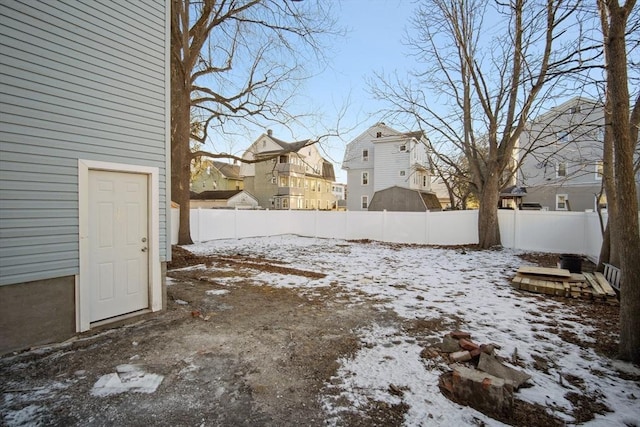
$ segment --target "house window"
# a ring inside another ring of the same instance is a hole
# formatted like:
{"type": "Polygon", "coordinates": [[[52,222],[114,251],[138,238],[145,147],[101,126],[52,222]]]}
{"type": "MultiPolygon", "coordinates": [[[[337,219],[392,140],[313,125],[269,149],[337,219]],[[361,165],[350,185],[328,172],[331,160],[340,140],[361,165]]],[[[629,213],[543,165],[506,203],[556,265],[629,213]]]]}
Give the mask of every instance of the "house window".
{"type": "Polygon", "coordinates": [[[362,161],[366,162],[367,161],[369,160],[369,154],[368,149],[364,149],[363,151],[362,149],[362,161]]]}
{"type": "Polygon", "coordinates": [[[315,192],[316,190],[316,184],[315,180],[310,180],[311,190],[315,192]]]}
{"type": "Polygon", "coordinates": [[[288,182],[287,176],[280,176],[280,182],[279,186],[282,187],[288,187],[289,183],[288,182]]]}
{"type": "Polygon", "coordinates": [[[282,209],[288,209],[289,204],[288,203],[288,199],[282,199],[282,209]]]}
{"type": "Polygon", "coordinates": [[[568,210],[568,195],[566,194],[560,194],[556,195],[556,210],[568,210]]]}
{"type": "Polygon", "coordinates": [[[282,155],[280,156],[279,157],[279,163],[284,164],[286,164],[288,161],[287,156],[282,155]]]}
{"type": "Polygon", "coordinates": [[[271,178],[271,182],[272,184],[276,184],[276,178],[275,176],[271,178]]]}
{"type": "Polygon", "coordinates": [[[382,132],[377,132],[376,134],[376,138],[381,138],[382,136],[382,132]]]}
{"type": "Polygon", "coordinates": [[[402,152],[406,151],[406,145],[404,144],[402,145],[400,145],[399,150],[402,152]]]}
{"type": "Polygon", "coordinates": [[[361,200],[363,209],[367,209],[368,207],[368,196],[362,196],[361,200]]]}
{"type": "Polygon", "coordinates": [[[361,184],[364,185],[368,185],[369,179],[369,173],[367,172],[362,172],[361,179],[361,184]]]}
{"type": "Polygon", "coordinates": [[[560,162],[556,164],[556,178],[561,177],[566,177],[567,173],[567,163],[565,162],[560,162]]]}
{"type": "Polygon", "coordinates": [[[305,199],[305,209],[309,209],[309,200],[307,199],[305,199]]]}
{"type": "Polygon", "coordinates": [[[404,177],[406,175],[406,171],[404,170],[400,170],[399,172],[399,176],[404,177]]]}
{"type": "Polygon", "coordinates": [[[427,179],[426,175],[423,175],[423,181],[422,186],[425,187],[427,186],[427,179]]]}
{"type": "Polygon", "coordinates": [[[602,180],[603,174],[603,162],[601,161],[597,161],[595,167],[595,179],[599,181],[600,180],[602,180]]]}

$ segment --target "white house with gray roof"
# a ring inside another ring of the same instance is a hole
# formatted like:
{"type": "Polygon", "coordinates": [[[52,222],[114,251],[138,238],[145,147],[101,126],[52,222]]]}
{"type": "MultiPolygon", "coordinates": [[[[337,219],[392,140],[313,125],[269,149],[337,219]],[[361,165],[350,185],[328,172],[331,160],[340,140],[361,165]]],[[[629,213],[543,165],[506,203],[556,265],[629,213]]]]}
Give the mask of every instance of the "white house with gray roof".
{"type": "MultiPolygon", "coordinates": [[[[349,143],[346,148],[342,168],[347,171],[347,184],[348,188],[347,205],[347,210],[367,210],[376,192],[395,187],[429,193],[431,183],[426,146],[422,132],[400,132],[382,123],[376,123],[349,143]]],[[[388,205],[389,210],[397,210],[388,205]]]]}

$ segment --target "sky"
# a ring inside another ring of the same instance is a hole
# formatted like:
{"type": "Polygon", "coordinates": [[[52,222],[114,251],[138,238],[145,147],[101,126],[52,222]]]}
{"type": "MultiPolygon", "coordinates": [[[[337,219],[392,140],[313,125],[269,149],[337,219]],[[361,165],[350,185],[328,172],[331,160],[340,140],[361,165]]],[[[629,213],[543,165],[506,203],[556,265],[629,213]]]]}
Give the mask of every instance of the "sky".
{"type": "MultiPolygon", "coordinates": [[[[403,402],[409,406],[403,426],[444,425],[454,426],[477,425],[500,426],[505,425],[468,407],[457,405],[444,397],[437,386],[439,376],[449,368],[441,358],[421,358],[421,350],[442,338],[443,330],[426,328],[416,337],[400,326],[400,322],[418,319],[444,324],[458,319],[461,330],[469,332],[475,344],[494,343],[499,345],[498,355],[509,360],[515,353],[521,363],[516,368],[530,375],[529,386],[518,390],[514,396],[527,402],[539,404],[567,423],[572,425],[574,409],[567,393],[586,393],[606,405],[610,411],[595,415],[595,419],[580,425],[589,426],[635,425],[640,417],[640,407],[637,403],[640,385],[624,375],[640,375],[640,370],[631,364],[609,359],[576,342],[593,342],[592,326],[578,305],[564,304],[561,298],[550,298],[514,289],[509,282],[520,265],[528,265],[512,250],[476,251],[356,242],[285,235],[281,236],[215,240],[185,247],[196,254],[241,254],[247,257],[272,260],[296,269],[325,273],[327,277],[316,279],[300,276],[258,272],[253,276],[255,285],[289,288],[312,300],[316,297],[318,288],[332,286],[354,306],[372,300],[382,310],[394,311],[399,317],[399,323],[373,324],[356,331],[362,344],[355,354],[339,360],[340,367],[321,398],[328,417],[328,425],[341,425],[340,413],[359,410],[371,399],[393,405],[403,402]],[[565,341],[557,329],[570,331],[578,340],[565,341]],[[402,397],[390,392],[390,383],[403,390],[402,397]],[[545,360],[549,366],[541,370],[535,360],[545,360]],[[560,376],[573,376],[576,381],[559,381],[560,376]]],[[[230,292],[242,291],[247,278],[221,274],[215,282],[230,292]]],[[[208,295],[223,302],[225,293],[212,291],[208,295]]],[[[216,267],[201,265],[191,268],[215,270],[216,267]]],[[[170,282],[171,287],[181,283],[170,282]]]]}
{"type": "MultiPolygon", "coordinates": [[[[298,98],[302,104],[300,111],[320,111],[318,119],[309,119],[299,126],[294,126],[290,129],[282,125],[268,124],[274,136],[285,141],[295,141],[324,135],[327,128],[335,128],[340,116],[341,137],[328,137],[319,147],[324,157],[334,164],[337,182],[346,183],[346,172],[340,168],[346,144],[380,120],[381,115],[376,113],[382,108],[382,104],[374,100],[368,92],[367,79],[373,77],[374,72],[402,72],[407,70],[407,59],[401,41],[405,26],[415,6],[411,0],[344,0],[334,5],[338,21],[337,25],[347,30],[346,38],[338,39],[327,53],[328,61],[327,67],[318,69],[314,76],[302,85],[298,98]],[[340,112],[346,107],[345,113],[340,112]]],[[[240,154],[266,130],[255,127],[249,141],[234,140],[229,150],[235,154],[240,154]]]]}

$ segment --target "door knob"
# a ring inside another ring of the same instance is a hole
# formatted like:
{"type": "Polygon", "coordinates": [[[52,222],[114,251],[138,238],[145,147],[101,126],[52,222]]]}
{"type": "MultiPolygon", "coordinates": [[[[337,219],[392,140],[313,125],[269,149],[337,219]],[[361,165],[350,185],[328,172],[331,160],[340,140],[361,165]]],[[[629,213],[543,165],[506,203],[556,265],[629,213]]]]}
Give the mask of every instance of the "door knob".
{"type": "Polygon", "coordinates": [[[146,239],[148,238],[144,237],[140,240],[144,243],[148,240],[146,239]]]}

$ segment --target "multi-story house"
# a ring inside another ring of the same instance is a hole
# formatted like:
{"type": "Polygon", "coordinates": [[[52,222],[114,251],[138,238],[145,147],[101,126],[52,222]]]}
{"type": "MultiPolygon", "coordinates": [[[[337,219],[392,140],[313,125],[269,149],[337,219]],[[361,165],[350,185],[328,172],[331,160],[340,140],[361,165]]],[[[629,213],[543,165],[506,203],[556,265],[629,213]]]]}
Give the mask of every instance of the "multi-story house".
{"type": "Polygon", "coordinates": [[[231,164],[206,158],[198,162],[196,167],[192,167],[190,190],[199,193],[205,191],[243,190],[243,179],[240,176],[240,166],[236,164],[231,164]]]}
{"type": "MultiPolygon", "coordinates": [[[[393,187],[407,189],[431,195],[430,189],[431,181],[428,166],[427,146],[422,132],[413,132],[403,133],[395,130],[382,123],[377,123],[357,137],[347,145],[343,162],[341,167],[347,171],[347,180],[349,191],[347,199],[347,210],[367,210],[376,193],[393,187]]],[[[403,197],[392,197],[387,200],[394,200],[394,206],[384,206],[388,210],[407,210],[402,204],[403,197]]]]}
{"type": "Polygon", "coordinates": [[[309,139],[290,143],[275,138],[269,129],[266,134],[262,134],[243,154],[243,159],[250,161],[259,160],[253,163],[243,163],[240,168],[240,175],[244,180],[244,189],[256,197],[261,207],[271,209],[314,209],[325,210],[332,209],[336,199],[332,192],[332,185],[335,180],[335,172],[332,164],[321,156],[316,146],[309,139]]]}
{"type": "Polygon", "coordinates": [[[520,139],[518,151],[521,161],[517,175],[517,184],[521,187],[525,187],[527,193],[523,201],[529,203],[539,203],[543,209],[558,211],[580,211],[597,209],[599,203],[601,207],[606,205],[606,197],[602,188],[602,164],[604,128],[604,115],[602,103],[588,99],[576,97],[544,113],[528,124],[520,139]],[[603,196],[597,200],[602,191],[603,196]]]}

